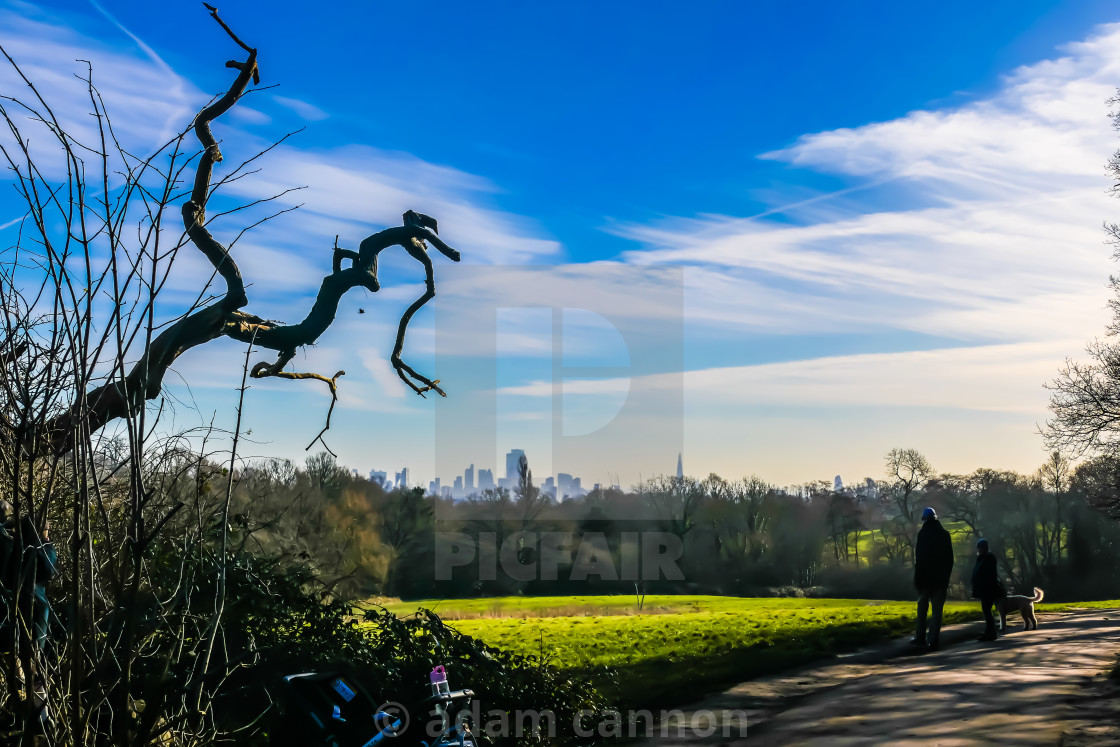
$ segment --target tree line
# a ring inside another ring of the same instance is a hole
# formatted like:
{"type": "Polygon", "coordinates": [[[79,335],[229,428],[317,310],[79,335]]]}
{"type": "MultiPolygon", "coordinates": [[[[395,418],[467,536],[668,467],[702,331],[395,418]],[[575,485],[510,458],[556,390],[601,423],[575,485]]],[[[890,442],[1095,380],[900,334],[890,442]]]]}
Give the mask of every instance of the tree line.
{"type": "Polygon", "coordinates": [[[418,598],[532,594],[677,592],[741,595],[804,594],[884,598],[912,597],[913,547],[923,506],[932,506],[953,534],[957,558],[952,593],[966,598],[976,539],[987,537],[1000,560],[1000,572],[1012,590],[1041,586],[1053,600],[1120,597],[1120,574],[1094,559],[1115,551],[1120,529],[1100,507],[1120,494],[1120,459],[1101,456],[1075,465],[1056,452],[1031,475],[985,468],[963,475],[939,473],[914,449],[895,449],[886,455],[884,477],[839,490],[828,480],[778,488],[756,476],[731,481],[714,474],[704,478],[660,476],[626,490],[607,488],[562,501],[551,500],[534,486],[529,472],[514,489],[493,488],[456,501],[412,490],[388,490],[347,470],[326,452],[298,467],[286,461],[262,462],[238,473],[234,497],[235,535],[246,548],[304,561],[314,569],[324,592],[354,598],[377,596],[418,598]],[[680,578],[636,578],[624,576],[628,546],[649,534],[677,540],[680,578]],[[544,536],[569,536],[575,545],[560,559],[554,579],[516,571],[501,556],[507,549],[518,565],[531,566],[541,559],[544,536]],[[439,544],[465,539],[472,559],[440,574],[439,544]],[[588,573],[571,572],[588,552],[604,554],[588,573]]]}

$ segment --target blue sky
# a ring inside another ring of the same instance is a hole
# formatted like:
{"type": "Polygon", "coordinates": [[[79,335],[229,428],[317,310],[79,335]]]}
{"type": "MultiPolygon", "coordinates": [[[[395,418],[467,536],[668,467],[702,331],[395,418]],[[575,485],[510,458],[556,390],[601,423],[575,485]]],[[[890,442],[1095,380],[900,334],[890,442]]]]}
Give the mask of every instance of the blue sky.
{"type": "MultiPolygon", "coordinates": [[[[418,293],[416,267],[392,259],[377,298],[348,298],[335,328],[295,364],[304,370],[348,370],[329,443],[354,468],[410,469],[426,482],[443,463],[496,467],[510,446],[525,447],[538,475],[568,470],[593,483],[670,471],[681,448],[689,473],[762,476],[779,483],[881,475],[883,453],[896,446],[919,448],[940,470],[960,472],[983,466],[1031,470],[1045,459],[1035,428],[1046,417],[1044,382],[1104,326],[1109,255],[1100,227],[1120,206],[1105,196],[1104,161],[1115,148],[1104,101],[1120,83],[1120,12],[1104,2],[905,3],[512,3],[490,4],[338,2],[314,7],[277,1],[266,12],[249,3],[222,4],[222,16],[260,52],[262,83],[280,86],[248,97],[222,133],[231,159],[302,125],[306,130],[271,155],[262,174],[235,185],[227,197],[244,201],[296,185],[304,208],[250,234],[238,248],[257,314],[290,320],[308,308],[335,233],[352,244],[413,208],[433,215],[470,268],[436,264],[445,293],[417,317],[408,359],[445,380],[450,399],[425,402],[406,393],[385,362],[398,312],[418,293]],[[549,313],[500,312],[497,336],[445,341],[438,314],[499,298],[498,308],[589,307],[625,329],[626,344],[590,317],[567,320],[559,348],[549,313]],[[592,369],[563,398],[568,425],[555,419],[559,349],[592,369]],[[630,391],[626,431],[603,443],[566,441],[561,436],[607,422],[621,406],[630,391]],[[471,360],[498,358],[493,386],[471,378],[471,360]],[[495,422],[471,423],[460,408],[494,401],[495,422]],[[558,267],[549,280],[527,280],[522,270],[558,267]],[[436,445],[477,440],[478,452],[436,445]]],[[[197,3],[20,3],[0,2],[0,41],[63,101],[74,58],[88,59],[137,148],[181,124],[229,79],[221,63],[237,52],[197,3]]],[[[247,414],[258,454],[298,458],[321,425],[324,393],[293,382],[260,382],[251,393],[247,414]]],[[[199,410],[177,414],[178,424],[227,418],[244,349],[221,342],[182,360],[178,372],[193,386],[170,391],[199,410]]],[[[186,296],[203,267],[186,262],[168,300],[186,296]]]]}

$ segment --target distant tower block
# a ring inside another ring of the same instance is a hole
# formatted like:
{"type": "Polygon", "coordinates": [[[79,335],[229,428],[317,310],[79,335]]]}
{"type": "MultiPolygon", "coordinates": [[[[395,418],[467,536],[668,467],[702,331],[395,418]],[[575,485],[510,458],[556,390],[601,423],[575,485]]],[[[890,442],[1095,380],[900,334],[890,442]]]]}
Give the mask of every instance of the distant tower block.
{"type": "Polygon", "coordinates": [[[841,492],[843,489],[843,482],[840,475],[836,475],[834,479],[834,492],[841,492]]]}
{"type": "Polygon", "coordinates": [[[678,457],[678,461],[676,475],[678,479],[683,479],[684,475],[683,470],[683,454],[679,452],[678,457]]]}
{"type": "Polygon", "coordinates": [[[518,469],[521,458],[525,457],[525,452],[521,449],[510,449],[506,456],[506,478],[511,488],[516,485],[519,479],[518,469]]]}

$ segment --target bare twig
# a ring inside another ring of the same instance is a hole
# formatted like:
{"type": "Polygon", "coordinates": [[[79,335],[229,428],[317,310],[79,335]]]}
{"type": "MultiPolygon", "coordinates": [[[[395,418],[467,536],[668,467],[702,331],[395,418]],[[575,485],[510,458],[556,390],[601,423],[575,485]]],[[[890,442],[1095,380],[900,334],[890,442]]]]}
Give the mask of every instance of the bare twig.
{"type": "Polygon", "coordinates": [[[301,380],[312,379],[322,381],[327,384],[332,398],[326,417],[325,425],[319,433],[305,449],[307,452],[317,441],[321,442],[326,450],[333,456],[337,457],[336,453],[331,450],[322,437],[330,429],[330,422],[337,399],[337,379],[345,374],[345,370],[340,370],[332,377],[327,377],[323,374],[290,372],[277,369],[272,365],[260,361],[253,369],[250,375],[254,378],[272,377],[293,380],[301,380]]]}

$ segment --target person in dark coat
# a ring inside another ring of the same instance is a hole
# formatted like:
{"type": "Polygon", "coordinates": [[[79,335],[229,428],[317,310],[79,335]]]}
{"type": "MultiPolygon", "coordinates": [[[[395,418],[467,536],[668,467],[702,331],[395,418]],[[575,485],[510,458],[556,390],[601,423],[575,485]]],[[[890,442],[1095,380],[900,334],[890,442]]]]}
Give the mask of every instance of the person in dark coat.
{"type": "Polygon", "coordinates": [[[47,641],[51,611],[47,595],[47,586],[57,573],[57,554],[53,544],[49,538],[49,522],[45,522],[41,533],[37,531],[30,516],[23,516],[20,527],[20,540],[23,556],[22,571],[23,575],[19,587],[20,601],[25,619],[30,620],[33,634],[32,641],[36,650],[43,652],[47,641]]]}
{"type": "Polygon", "coordinates": [[[49,622],[53,613],[47,597],[47,585],[57,574],[57,552],[49,537],[50,524],[47,520],[43,526],[38,545],[35,549],[35,570],[33,594],[34,598],[33,609],[33,622],[36,648],[43,652],[48,636],[49,622]]]}
{"type": "Polygon", "coordinates": [[[19,573],[19,561],[11,514],[11,506],[6,500],[0,500],[0,608],[0,647],[3,647],[5,639],[5,626],[9,625],[14,618],[14,595],[19,573]]]}
{"type": "Polygon", "coordinates": [[[987,539],[980,539],[977,543],[977,561],[972,574],[972,596],[980,600],[986,626],[984,634],[977,640],[984,641],[996,641],[996,627],[992,607],[1000,597],[1007,595],[998,577],[997,563],[995,555],[989,551],[989,545],[987,539]]]}
{"type": "Polygon", "coordinates": [[[918,534],[915,549],[914,583],[919,595],[917,614],[917,632],[911,642],[915,645],[936,649],[939,645],[939,639],[943,610],[954,563],[954,557],[951,534],[941,525],[933,508],[927,506],[922,513],[923,524],[918,534]],[[926,630],[927,615],[932,605],[932,613],[929,623],[929,637],[926,630]]]}

